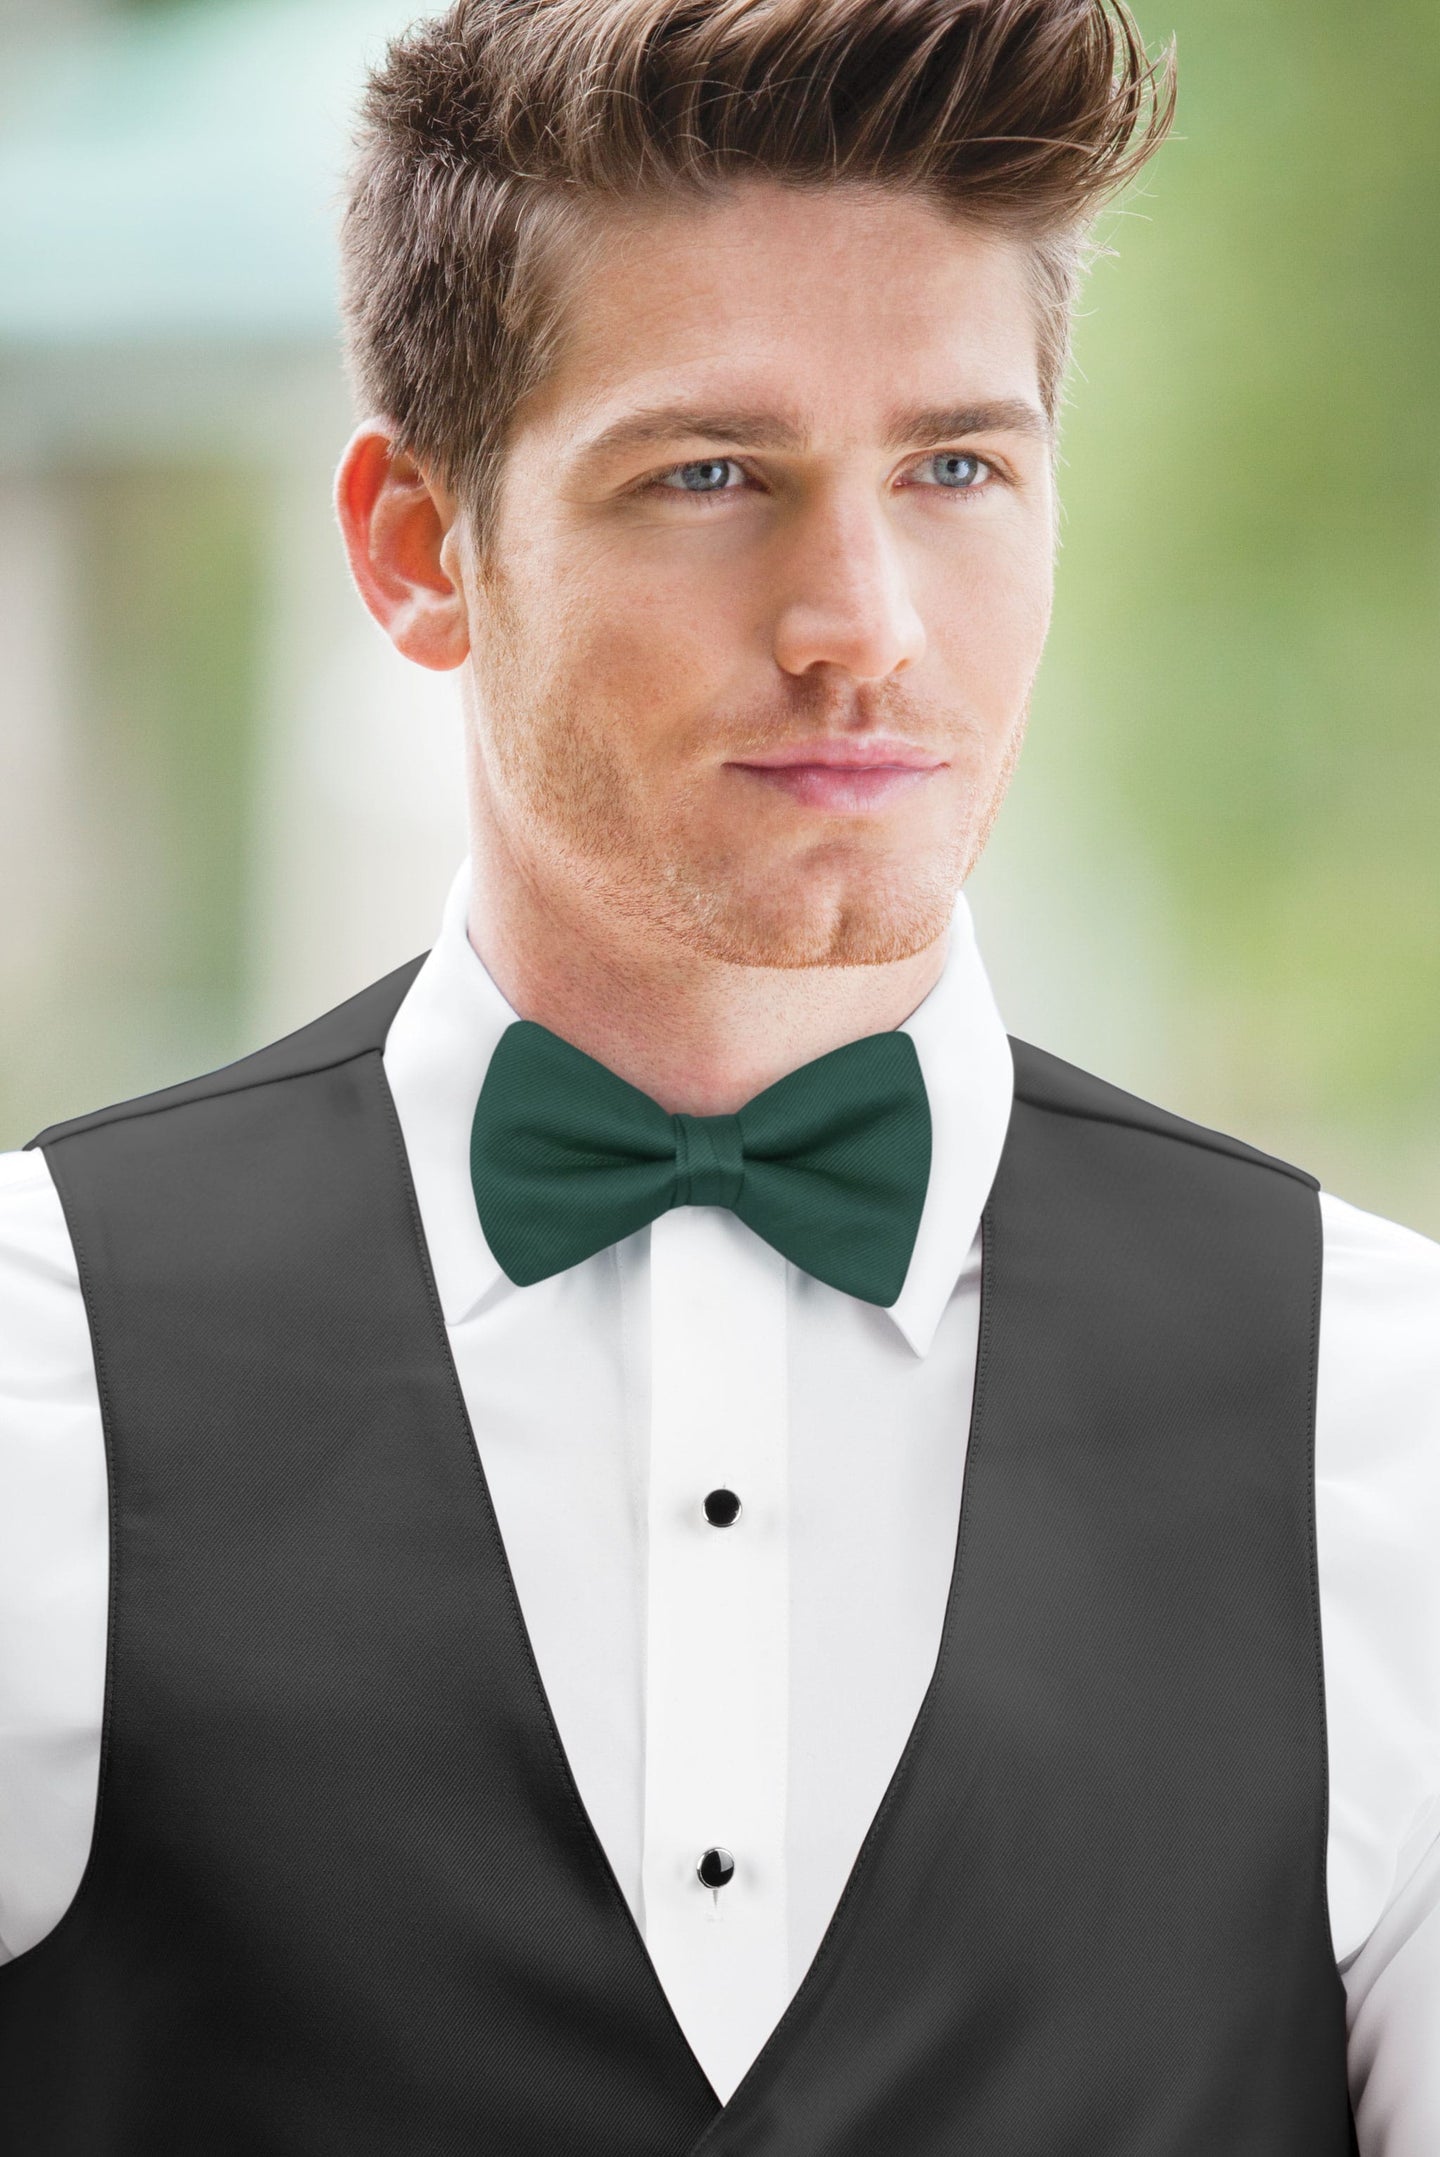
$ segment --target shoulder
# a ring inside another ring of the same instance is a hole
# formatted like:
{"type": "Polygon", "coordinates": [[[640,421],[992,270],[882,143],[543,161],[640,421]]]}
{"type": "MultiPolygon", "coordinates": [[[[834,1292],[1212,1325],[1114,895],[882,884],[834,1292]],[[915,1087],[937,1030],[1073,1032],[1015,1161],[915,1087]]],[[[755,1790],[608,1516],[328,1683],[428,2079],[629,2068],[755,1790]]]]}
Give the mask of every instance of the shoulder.
{"type": "Polygon", "coordinates": [[[41,1150],[0,1151],[0,1323],[13,1324],[14,1299],[23,1281],[45,1279],[55,1282],[73,1276],[74,1262],[61,1203],[41,1150]]]}
{"type": "Polygon", "coordinates": [[[73,1248],[61,1202],[41,1151],[0,1152],[0,1444],[29,1443],[42,1421],[60,1416],[94,1383],[88,1327],[73,1248]]]}
{"type": "Polygon", "coordinates": [[[1128,1092],[1044,1050],[1011,1037],[1015,1069],[1015,1100],[1033,1109],[1163,1141],[1272,1171],[1319,1191],[1318,1180],[1300,1167],[1264,1152],[1228,1134],[1191,1121],[1128,1092]]]}
{"type": "Polygon", "coordinates": [[[1345,1862],[1334,1870],[1336,1938],[1343,1953],[1366,1938],[1390,1896],[1398,1896],[1375,1940],[1393,1939],[1392,1923],[1414,1900],[1396,1894],[1410,1867],[1401,1860],[1407,1840],[1427,1818],[1431,1839],[1440,1825],[1440,1339],[1440,1244],[1394,1221],[1361,1209],[1327,1192],[1321,1193],[1324,1257],[1315,1430],[1315,1502],[1328,1716],[1336,1789],[1333,1836],[1345,1862]]]}
{"type": "Polygon", "coordinates": [[[302,1027],[227,1065],[144,1095],[107,1105],[46,1128],[30,1141],[28,1150],[38,1150],[93,1131],[259,1088],[324,1070],[382,1049],[388,1028],[426,956],[420,954],[302,1027]]]}
{"type": "MultiPolygon", "coordinates": [[[[1358,1301],[1369,1303],[1377,1314],[1394,1307],[1395,1299],[1435,1312],[1440,1298],[1440,1242],[1394,1220],[1359,1208],[1325,1189],[1320,1196],[1325,1230],[1327,1279],[1358,1301]]],[[[1438,1327],[1432,1339],[1440,1358],[1440,1331],[1438,1327]]]]}
{"type": "Polygon", "coordinates": [[[1394,1221],[1363,1210],[1325,1191],[1321,1193],[1324,1251],[1321,1339],[1321,1413],[1332,1459],[1362,1454],[1370,1473],[1385,1467],[1398,1488],[1406,1485],[1440,1532],[1440,1243],[1394,1221]]]}

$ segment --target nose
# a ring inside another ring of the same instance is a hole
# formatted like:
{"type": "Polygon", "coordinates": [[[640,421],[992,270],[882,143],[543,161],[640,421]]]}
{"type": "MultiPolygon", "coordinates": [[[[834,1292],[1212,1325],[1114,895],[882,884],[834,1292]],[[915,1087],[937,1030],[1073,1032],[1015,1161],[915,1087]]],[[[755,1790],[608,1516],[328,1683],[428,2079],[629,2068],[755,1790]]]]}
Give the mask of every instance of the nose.
{"type": "Polygon", "coordinates": [[[925,634],[896,538],[879,503],[837,491],[797,512],[785,533],[773,583],[778,599],[774,628],[774,658],[785,671],[798,675],[828,663],[858,680],[879,681],[923,655],[925,634]]]}

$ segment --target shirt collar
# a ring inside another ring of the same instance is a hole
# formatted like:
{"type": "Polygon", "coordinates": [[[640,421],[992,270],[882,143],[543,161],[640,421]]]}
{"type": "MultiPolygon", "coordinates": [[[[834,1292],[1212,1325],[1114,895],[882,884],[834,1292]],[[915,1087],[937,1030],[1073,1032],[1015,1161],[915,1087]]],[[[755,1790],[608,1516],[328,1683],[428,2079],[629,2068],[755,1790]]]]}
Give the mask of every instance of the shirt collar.
{"type": "MultiPolygon", "coordinates": [[[[480,1086],[499,1037],[517,1016],[469,942],[470,866],[467,856],[452,881],[436,938],[390,1025],[383,1051],[384,1068],[398,1114],[445,1322],[453,1326],[474,1313],[483,1299],[514,1290],[488,1247],[476,1213],[469,1175],[470,1130],[480,1086]]],[[[943,973],[902,1027],[914,1042],[931,1105],[933,1161],[916,1242],[900,1296],[888,1313],[916,1355],[925,1356],[972,1245],[1008,1129],[1013,1093],[1012,1054],[978,950],[968,903],[960,895],[953,917],[943,973]]]]}

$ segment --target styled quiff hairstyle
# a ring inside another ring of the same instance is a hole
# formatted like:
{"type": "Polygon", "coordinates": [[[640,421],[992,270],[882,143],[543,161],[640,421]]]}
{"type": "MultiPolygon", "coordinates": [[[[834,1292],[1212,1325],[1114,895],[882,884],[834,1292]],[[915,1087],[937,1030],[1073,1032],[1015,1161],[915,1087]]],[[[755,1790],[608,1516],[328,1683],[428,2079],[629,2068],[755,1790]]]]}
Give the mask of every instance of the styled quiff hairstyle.
{"type": "Polygon", "coordinates": [[[877,183],[907,191],[978,225],[1028,241],[1037,309],[1041,392],[1054,420],[1069,358],[1070,326],[1096,212],[1149,158],[1171,126],[1175,95],[1174,43],[1153,63],[1124,0],[464,0],[398,39],[370,78],[341,237],[349,371],[362,407],[395,425],[400,445],[464,502],[483,553],[489,546],[502,457],[516,407],[552,373],[562,348],[566,296],[606,202],[710,200],[746,174],[799,185],[877,183]]]}

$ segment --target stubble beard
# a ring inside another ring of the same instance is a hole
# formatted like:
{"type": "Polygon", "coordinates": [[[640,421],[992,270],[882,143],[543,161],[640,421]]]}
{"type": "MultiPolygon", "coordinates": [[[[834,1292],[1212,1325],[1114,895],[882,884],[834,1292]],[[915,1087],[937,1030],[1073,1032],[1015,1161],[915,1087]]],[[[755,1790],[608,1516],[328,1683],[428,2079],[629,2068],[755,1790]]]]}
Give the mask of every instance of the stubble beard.
{"type": "Polygon", "coordinates": [[[967,805],[951,841],[916,857],[896,854],[837,873],[788,863],[767,869],[694,837],[703,820],[702,792],[714,785],[713,773],[686,781],[659,813],[649,813],[607,742],[614,737],[592,706],[557,700],[554,683],[525,682],[512,648],[504,658],[492,648],[486,669],[482,754],[512,847],[540,886],[566,894],[568,912],[579,908],[607,936],[632,944],[663,937],[688,956],[740,967],[782,969],[887,965],[913,957],[946,932],[958,894],[986,843],[1013,773],[1028,721],[1029,695],[1012,730],[988,798],[967,805]]]}

